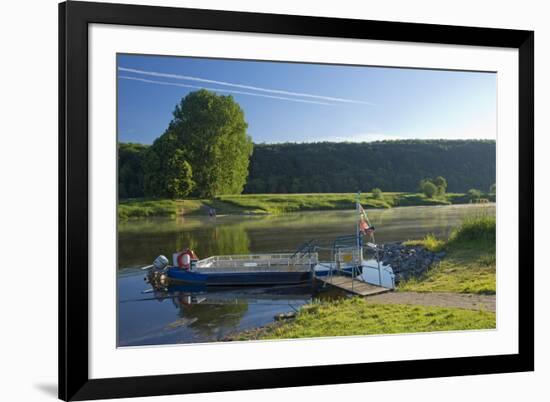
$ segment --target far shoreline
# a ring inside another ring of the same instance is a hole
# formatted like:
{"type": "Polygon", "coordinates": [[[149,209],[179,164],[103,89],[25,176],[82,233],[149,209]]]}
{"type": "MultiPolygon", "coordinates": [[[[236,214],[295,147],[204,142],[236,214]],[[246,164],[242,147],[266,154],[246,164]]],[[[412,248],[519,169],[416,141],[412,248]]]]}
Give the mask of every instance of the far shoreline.
{"type": "MultiPolygon", "coordinates": [[[[139,218],[160,217],[175,218],[185,216],[208,216],[215,213],[216,216],[238,215],[245,216],[253,216],[276,215],[297,212],[330,211],[339,211],[354,210],[357,195],[353,193],[309,193],[307,194],[250,194],[221,196],[210,199],[132,199],[120,200],[118,206],[118,216],[120,220],[125,220],[139,218]]],[[[372,193],[362,193],[359,200],[365,209],[385,209],[401,207],[435,206],[479,204],[490,204],[495,202],[495,194],[482,194],[481,198],[474,200],[464,193],[447,193],[440,196],[429,198],[420,193],[404,192],[388,192],[375,198],[372,193]]]]}

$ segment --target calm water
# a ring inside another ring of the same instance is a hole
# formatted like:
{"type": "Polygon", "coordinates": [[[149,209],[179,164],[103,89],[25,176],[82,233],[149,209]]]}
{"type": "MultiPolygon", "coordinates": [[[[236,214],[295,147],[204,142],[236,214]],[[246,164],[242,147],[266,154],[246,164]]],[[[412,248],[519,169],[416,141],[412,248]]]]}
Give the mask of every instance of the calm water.
{"type": "MultiPolygon", "coordinates": [[[[333,297],[308,286],[275,288],[205,289],[182,287],[170,293],[142,293],[150,286],[143,281],[144,274],[136,268],[150,263],[157,255],[164,254],[170,258],[173,252],[188,247],[193,248],[201,259],[211,255],[277,252],[291,252],[308,240],[315,239],[322,245],[328,246],[336,236],[354,233],[357,216],[354,211],[330,211],[287,214],[280,216],[219,216],[215,218],[199,217],[172,219],[148,219],[127,221],[119,225],[118,313],[119,317],[118,338],[119,346],[217,341],[233,332],[256,327],[272,322],[275,314],[292,311],[311,301],[312,297],[333,297]]],[[[410,207],[368,211],[369,218],[376,227],[376,242],[381,243],[420,238],[429,233],[445,238],[464,217],[482,213],[495,213],[494,205],[462,205],[460,206],[410,207]]],[[[320,258],[329,258],[321,253],[320,258]]]]}

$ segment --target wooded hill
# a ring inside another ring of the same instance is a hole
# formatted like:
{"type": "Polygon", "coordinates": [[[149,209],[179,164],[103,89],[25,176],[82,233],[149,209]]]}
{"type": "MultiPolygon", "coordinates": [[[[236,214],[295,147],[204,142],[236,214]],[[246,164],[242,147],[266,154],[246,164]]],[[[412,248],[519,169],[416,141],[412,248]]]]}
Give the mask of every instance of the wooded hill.
{"type": "Polygon", "coordinates": [[[249,176],[244,193],[297,193],[320,192],[353,192],[358,190],[369,191],[375,187],[387,191],[400,191],[404,192],[417,191],[420,179],[442,176],[446,178],[449,192],[465,192],[472,188],[488,191],[490,186],[495,182],[496,158],[496,141],[485,140],[400,140],[363,143],[333,143],[327,142],[298,144],[292,143],[255,145],[249,169],[249,176]]]}
{"type": "MultiPolygon", "coordinates": [[[[329,142],[311,143],[255,144],[250,161],[248,178],[243,193],[281,193],[342,192],[369,191],[375,187],[387,191],[413,192],[418,190],[419,180],[444,176],[448,184],[447,192],[465,192],[473,188],[487,191],[496,180],[496,143],[492,140],[399,140],[364,143],[333,143],[329,142]]],[[[143,159],[147,146],[121,143],[119,147],[119,194],[121,198],[143,197],[143,159]]]]}

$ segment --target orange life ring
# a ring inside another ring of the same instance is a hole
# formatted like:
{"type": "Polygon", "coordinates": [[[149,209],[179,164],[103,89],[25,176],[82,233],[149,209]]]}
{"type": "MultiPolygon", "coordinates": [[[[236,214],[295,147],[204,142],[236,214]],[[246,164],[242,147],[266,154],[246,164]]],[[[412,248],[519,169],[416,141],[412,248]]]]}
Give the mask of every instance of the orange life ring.
{"type": "Polygon", "coordinates": [[[191,259],[195,259],[197,258],[195,253],[191,250],[189,248],[178,254],[177,260],[178,266],[183,269],[188,270],[189,270],[190,266],[191,259]]]}

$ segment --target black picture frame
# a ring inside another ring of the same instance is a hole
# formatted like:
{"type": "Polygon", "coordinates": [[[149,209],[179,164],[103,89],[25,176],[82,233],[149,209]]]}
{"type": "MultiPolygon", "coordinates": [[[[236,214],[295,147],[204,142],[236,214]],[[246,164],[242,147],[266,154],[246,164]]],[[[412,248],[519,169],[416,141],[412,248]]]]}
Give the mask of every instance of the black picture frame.
{"type": "Polygon", "coordinates": [[[70,1],[59,5],[59,398],[66,400],[81,400],[237,390],[436,377],[528,371],[534,370],[534,40],[533,31],[345,19],[145,6],[70,1]],[[519,222],[513,228],[519,231],[519,342],[517,354],[420,360],[220,372],[98,379],[89,379],[88,320],[88,282],[88,35],[88,27],[91,23],[157,27],[184,28],[207,30],[381,40],[514,48],[519,51],[519,222]]]}

